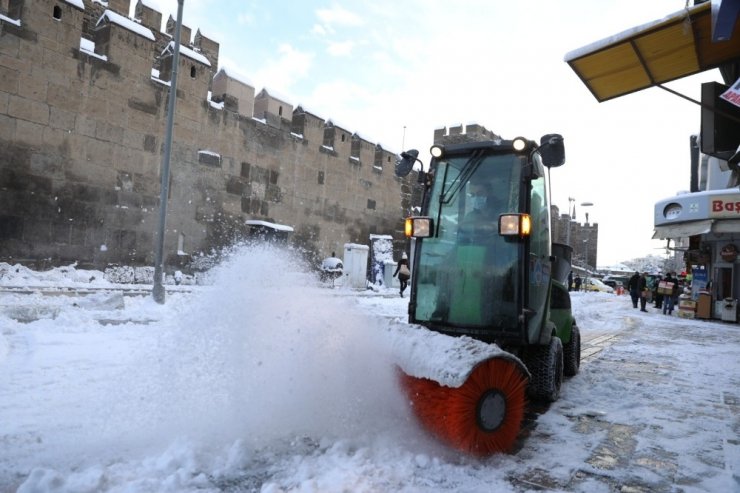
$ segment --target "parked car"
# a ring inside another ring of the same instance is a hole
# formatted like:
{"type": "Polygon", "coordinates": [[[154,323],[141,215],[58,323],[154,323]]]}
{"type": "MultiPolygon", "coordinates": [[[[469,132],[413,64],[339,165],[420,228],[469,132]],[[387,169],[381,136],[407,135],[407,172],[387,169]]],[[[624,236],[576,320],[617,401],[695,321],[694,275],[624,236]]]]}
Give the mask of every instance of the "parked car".
{"type": "Polygon", "coordinates": [[[594,291],[610,293],[614,293],[614,288],[605,284],[601,280],[594,278],[587,278],[583,284],[582,289],[586,291],[594,291]]]}
{"type": "Polygon", "coordinates": [[[606,275],[602,280],[603,283],[615,289],[620,286],[626,289],[629,278],[628,276],[612,275],[606,275]]]}

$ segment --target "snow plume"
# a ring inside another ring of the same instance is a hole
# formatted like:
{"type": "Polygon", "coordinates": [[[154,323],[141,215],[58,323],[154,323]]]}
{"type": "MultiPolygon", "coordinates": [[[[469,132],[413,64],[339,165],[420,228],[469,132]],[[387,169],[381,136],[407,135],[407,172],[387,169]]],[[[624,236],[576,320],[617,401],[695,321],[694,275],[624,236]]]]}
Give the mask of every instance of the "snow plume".
{"type": "Polygon", "coordinates": [[[163,381],[170,405],[162,417],[174,430],[186,430],[199,440],[212,441],[212,445],[221,446],[240,438],[253,447],[286,443],[299,436],[315,440],[378,433],[388,428],[389,418],[403,419],[404,405],[399,396],[378,321],[365,316],[351,299],[329,294],[290,252],[264,246],[250,246],[234,251],[214,272],[213,283],[175,319],[172,333],[161,340],[163,381]]]}

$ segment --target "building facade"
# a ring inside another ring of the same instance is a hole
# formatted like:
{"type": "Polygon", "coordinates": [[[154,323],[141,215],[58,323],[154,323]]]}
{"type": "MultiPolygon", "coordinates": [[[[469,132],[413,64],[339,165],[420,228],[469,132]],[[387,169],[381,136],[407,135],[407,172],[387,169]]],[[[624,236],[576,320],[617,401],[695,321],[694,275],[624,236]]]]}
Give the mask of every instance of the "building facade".
{"type": "MultiPolygon", "coordinates": [[[[140,0],[135,7],[135,19],[128,18],[129,0],[111,0],[105,5],[89,0],[0,0],[0,261],[52,265],[75,261],[100,268],[109,264],[151,265],[158,212],[167,106],[173,69],[175,22],[169,18],[165,32],[160,31],[162,15],[140,0]]],[[[265,88],[259,91],[226,69],[217,70],[219,45],[201,33],[182,26],[165,241],[165,264],[180,266],[251,234],[249,220],[290,228],[289,243],[313,261],[343,250],[344,243],[368,243],[370,234],[392,234],[399,249],[403,246],[403,219],[411,209],[413,176],[398,179],[394,172],[396,154],[286,100],[265,88]]]]}
{"type": "Polygon", "coordinates": [[[585,223],[581,223],[569,214],[561,214],[559,208],[553,205],[551,211],[551,215],[553,223],[553,242],[569,245],[573,248],[572,255],[572,261],[573,265],[586,271],[595,271],[597,268],[598,254],[599,227],[598,223],[591,223],[587,220],[585,223]]]}

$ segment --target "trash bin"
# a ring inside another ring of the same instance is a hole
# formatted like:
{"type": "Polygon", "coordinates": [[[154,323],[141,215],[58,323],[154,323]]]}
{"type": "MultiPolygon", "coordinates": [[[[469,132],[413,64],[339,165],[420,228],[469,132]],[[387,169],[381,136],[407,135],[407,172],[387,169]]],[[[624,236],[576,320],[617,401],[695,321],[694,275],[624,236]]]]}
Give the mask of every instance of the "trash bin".
{"type": "Polygon", "coordinates": [[[696,317],[702,319],[707,319],[711,318],[711,309],[712,297],[710,293],[704,292],[700,292],[699,297],[697,303],[696,313],[696,317]]]}
{"type": "Polygon", "coordinates": [[[737,299],[725,298],[722,302],[722,306],[721,321],[737,322],[737,299]]]}

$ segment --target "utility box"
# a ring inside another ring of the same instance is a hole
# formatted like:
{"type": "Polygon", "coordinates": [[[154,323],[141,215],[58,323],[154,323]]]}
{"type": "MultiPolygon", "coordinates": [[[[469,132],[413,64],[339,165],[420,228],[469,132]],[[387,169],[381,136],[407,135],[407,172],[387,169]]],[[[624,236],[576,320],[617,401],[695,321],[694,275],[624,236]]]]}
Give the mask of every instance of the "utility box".
{"type": "Polygon", "coordinates": [[[699,293],[696,308],[696,318],[703,319],[710,319],[711,317],[712,297],[710,293],[702,292],[704,293],[699,293]]]}
{"type": "Polygon", "coordinates": [[[735,299],[726,298],[721,302],[722,304],[721,321],[737,322],[737,300],[735,299]]]}
{"type": "Polygon", "coordinates": [[[352,244],[344,244],[344,257],[343,261],[344,267],[344,286],[352,288],[363,289],[367,288],[367,267],[369,248],[367,245],[352,244]]]}

